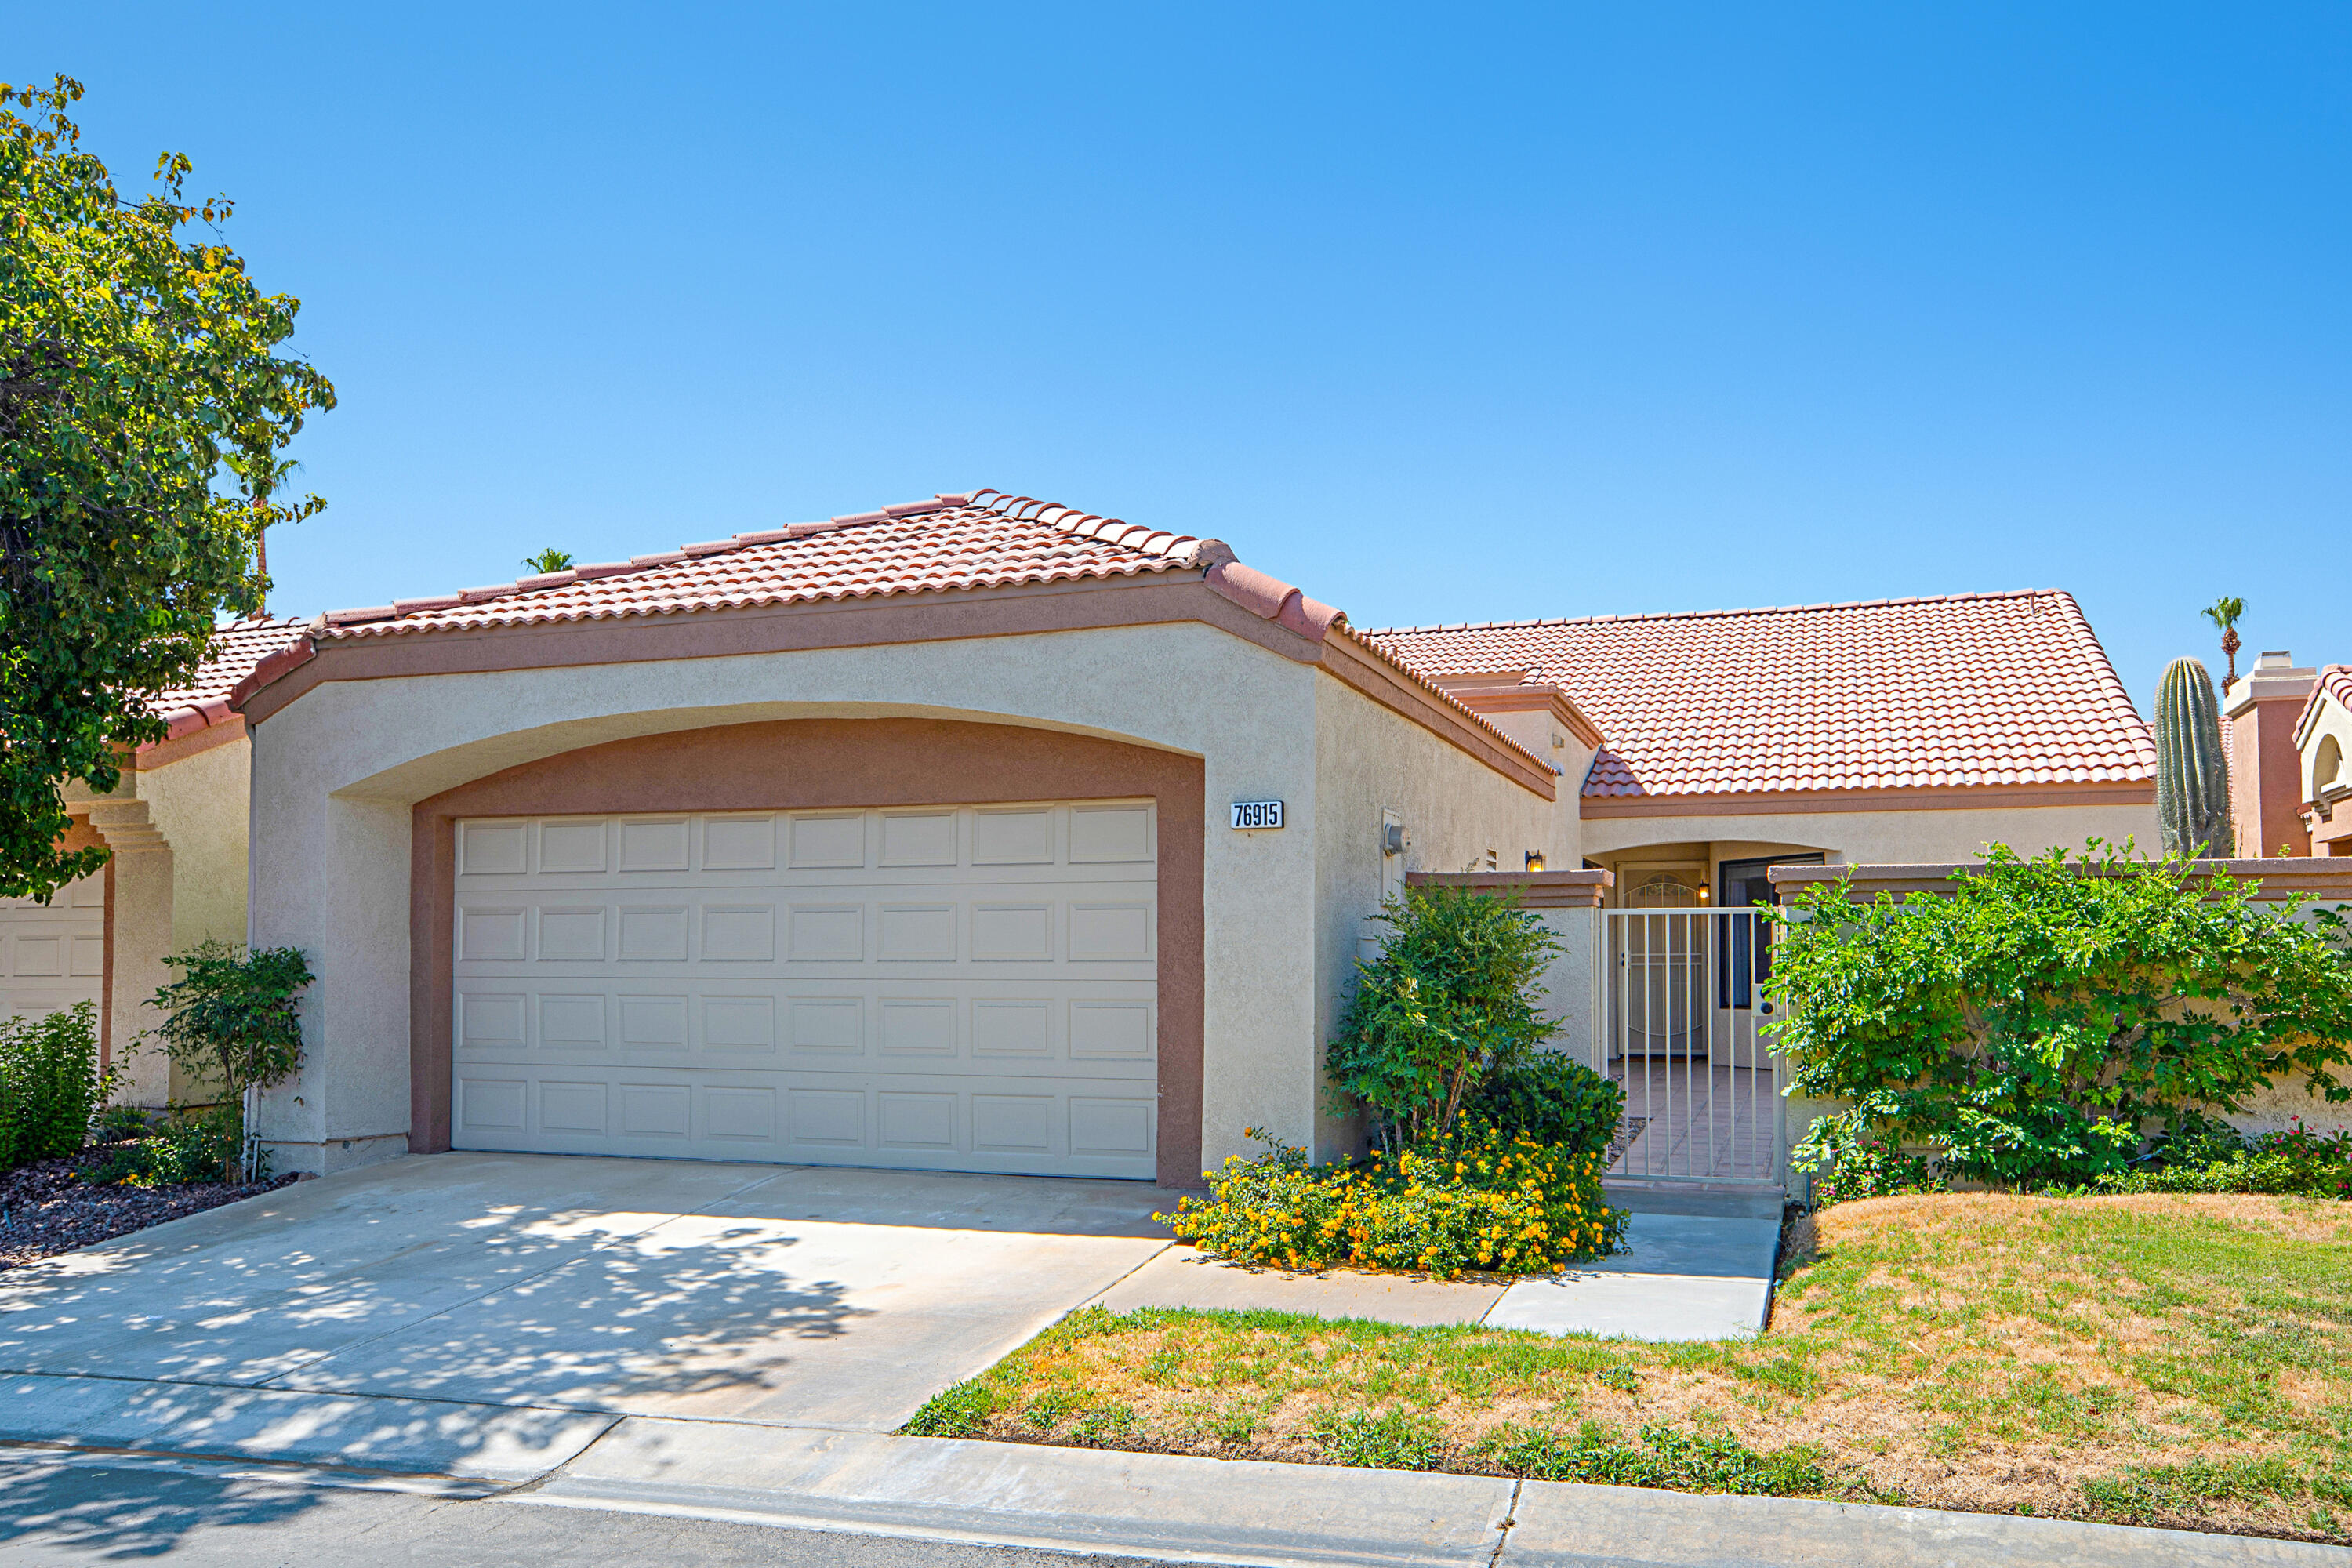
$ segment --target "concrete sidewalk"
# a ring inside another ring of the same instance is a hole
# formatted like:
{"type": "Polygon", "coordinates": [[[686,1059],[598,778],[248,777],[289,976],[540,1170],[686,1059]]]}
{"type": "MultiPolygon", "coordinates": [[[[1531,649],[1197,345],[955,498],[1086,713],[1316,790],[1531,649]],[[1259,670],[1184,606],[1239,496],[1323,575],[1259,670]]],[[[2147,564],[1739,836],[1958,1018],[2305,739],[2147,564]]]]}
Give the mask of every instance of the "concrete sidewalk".
{"type": "Polygon", "coordinates": [[[1454,1282],[1339,1268],[1311,1275],[1229,1263],[1186,1247],[1170,1247],[1092,1300],[1092,1303],[1122,1312],[1144,1307],[1280,1311],[1333,1319],[1355,1318],[1415,1325],[1475,1324],[1556,1334],[1591,1333],[1665,1342],[1755,1336],[1768,1322],[1780,1240],[1782,1199],[1779,1194],[1622,1191],[1611,1193],[1612,1204],[1631,1210],[1625,1249],[1594,1263],[1508,1283],[1454,1282]]]}
{"type": "Polygon", "coordinates": [[[2352,1552],[2266,1540],[1803,1500],[1694,1495],[1630,1489],[843,1433],[812,1433],[631,1417],[512,1503],[596,1509],[1175,1560],[1268,1566],[1351,1564],[1450,1568],[1600,1568],[1604,1565],[1905,1568],[1919,1564],[2000,1564],[2014,1568],[2346,1568],[2352,1552]]]}

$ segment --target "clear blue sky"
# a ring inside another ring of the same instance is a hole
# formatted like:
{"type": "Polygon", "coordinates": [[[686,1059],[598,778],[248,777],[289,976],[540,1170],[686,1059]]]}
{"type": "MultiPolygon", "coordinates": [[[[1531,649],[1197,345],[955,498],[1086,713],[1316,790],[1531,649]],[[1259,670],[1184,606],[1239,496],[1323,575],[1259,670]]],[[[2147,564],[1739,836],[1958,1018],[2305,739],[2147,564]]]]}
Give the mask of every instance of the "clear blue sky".
{"type": "Polygon", "coordinates": [[[0,43],[6,80],[79,76],[89,144],[134,177],[168,146],[240,203],[229,232],[265,286],[304,300],[299,343],[342,394],[296,448],[331,510],[273,541],[278,608],[306,613],[506,580],[542,544],[592,560],[990,484],[1232,542],[1243,556],[1370,625],[1763,605],[2046,585],[2079,595],[2145,712],[2161,664],[2185,651],[2220,661],[2198,607],[2228,592],[2247,599],[2246,647],[2352,660],[2352,10],[2340,5],[1272,7],[144,5],[14,5],[0,43]]]}

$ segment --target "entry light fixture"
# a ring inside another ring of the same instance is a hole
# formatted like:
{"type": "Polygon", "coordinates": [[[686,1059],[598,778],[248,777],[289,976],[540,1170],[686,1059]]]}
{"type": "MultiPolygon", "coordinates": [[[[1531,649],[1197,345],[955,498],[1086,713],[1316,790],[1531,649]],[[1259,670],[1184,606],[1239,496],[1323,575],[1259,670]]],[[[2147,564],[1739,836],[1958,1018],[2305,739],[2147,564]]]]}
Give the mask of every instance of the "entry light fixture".
{"type": "Polygon", "coordinates": [[[1525,855],[1525,869],[1529,872],[1542,872],[1545,868],[1545,858],[1542,852],[1535,850],[1528,850],[1525,855]]]}

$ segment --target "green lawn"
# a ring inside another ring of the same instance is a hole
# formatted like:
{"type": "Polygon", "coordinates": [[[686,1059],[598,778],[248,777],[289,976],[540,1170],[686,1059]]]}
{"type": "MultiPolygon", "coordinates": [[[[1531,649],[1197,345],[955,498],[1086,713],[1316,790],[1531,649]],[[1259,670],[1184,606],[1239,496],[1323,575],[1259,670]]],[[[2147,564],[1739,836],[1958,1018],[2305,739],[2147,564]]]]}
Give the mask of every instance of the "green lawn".
{"type": "Polygon", "coordinates": [[[1662,1346],[1469,1328],[1418,1329],[1262,1313],[1088,1310],[1064,1321],[982,1375],[934,1398],[908,1432],[1249,1458],[1900,1502],[2352,1542],[2352,1205],[2263,1197],[2157,1196],[2062,1200],[1953,1194],[1861,1202],[1823,1212],[1783,1284],[1769,1333],[1755,1341],[1662,1346]]]}

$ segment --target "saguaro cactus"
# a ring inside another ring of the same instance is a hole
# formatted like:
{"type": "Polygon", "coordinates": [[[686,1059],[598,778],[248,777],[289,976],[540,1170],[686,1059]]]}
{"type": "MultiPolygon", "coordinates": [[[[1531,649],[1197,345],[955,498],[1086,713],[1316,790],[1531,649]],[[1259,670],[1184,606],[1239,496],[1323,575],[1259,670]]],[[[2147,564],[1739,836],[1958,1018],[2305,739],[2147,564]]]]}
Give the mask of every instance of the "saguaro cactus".
{"type": "Polygon", "coordinates": [[[2157,700],[2158,807],[2164,849],[2193,857],[2228,858],[2232,852],[2233,837],[2229,815],[2229,785],[2215,691],[2205,666],[2194,658],[2176,659],[2163,674],[2157,700]]]}

